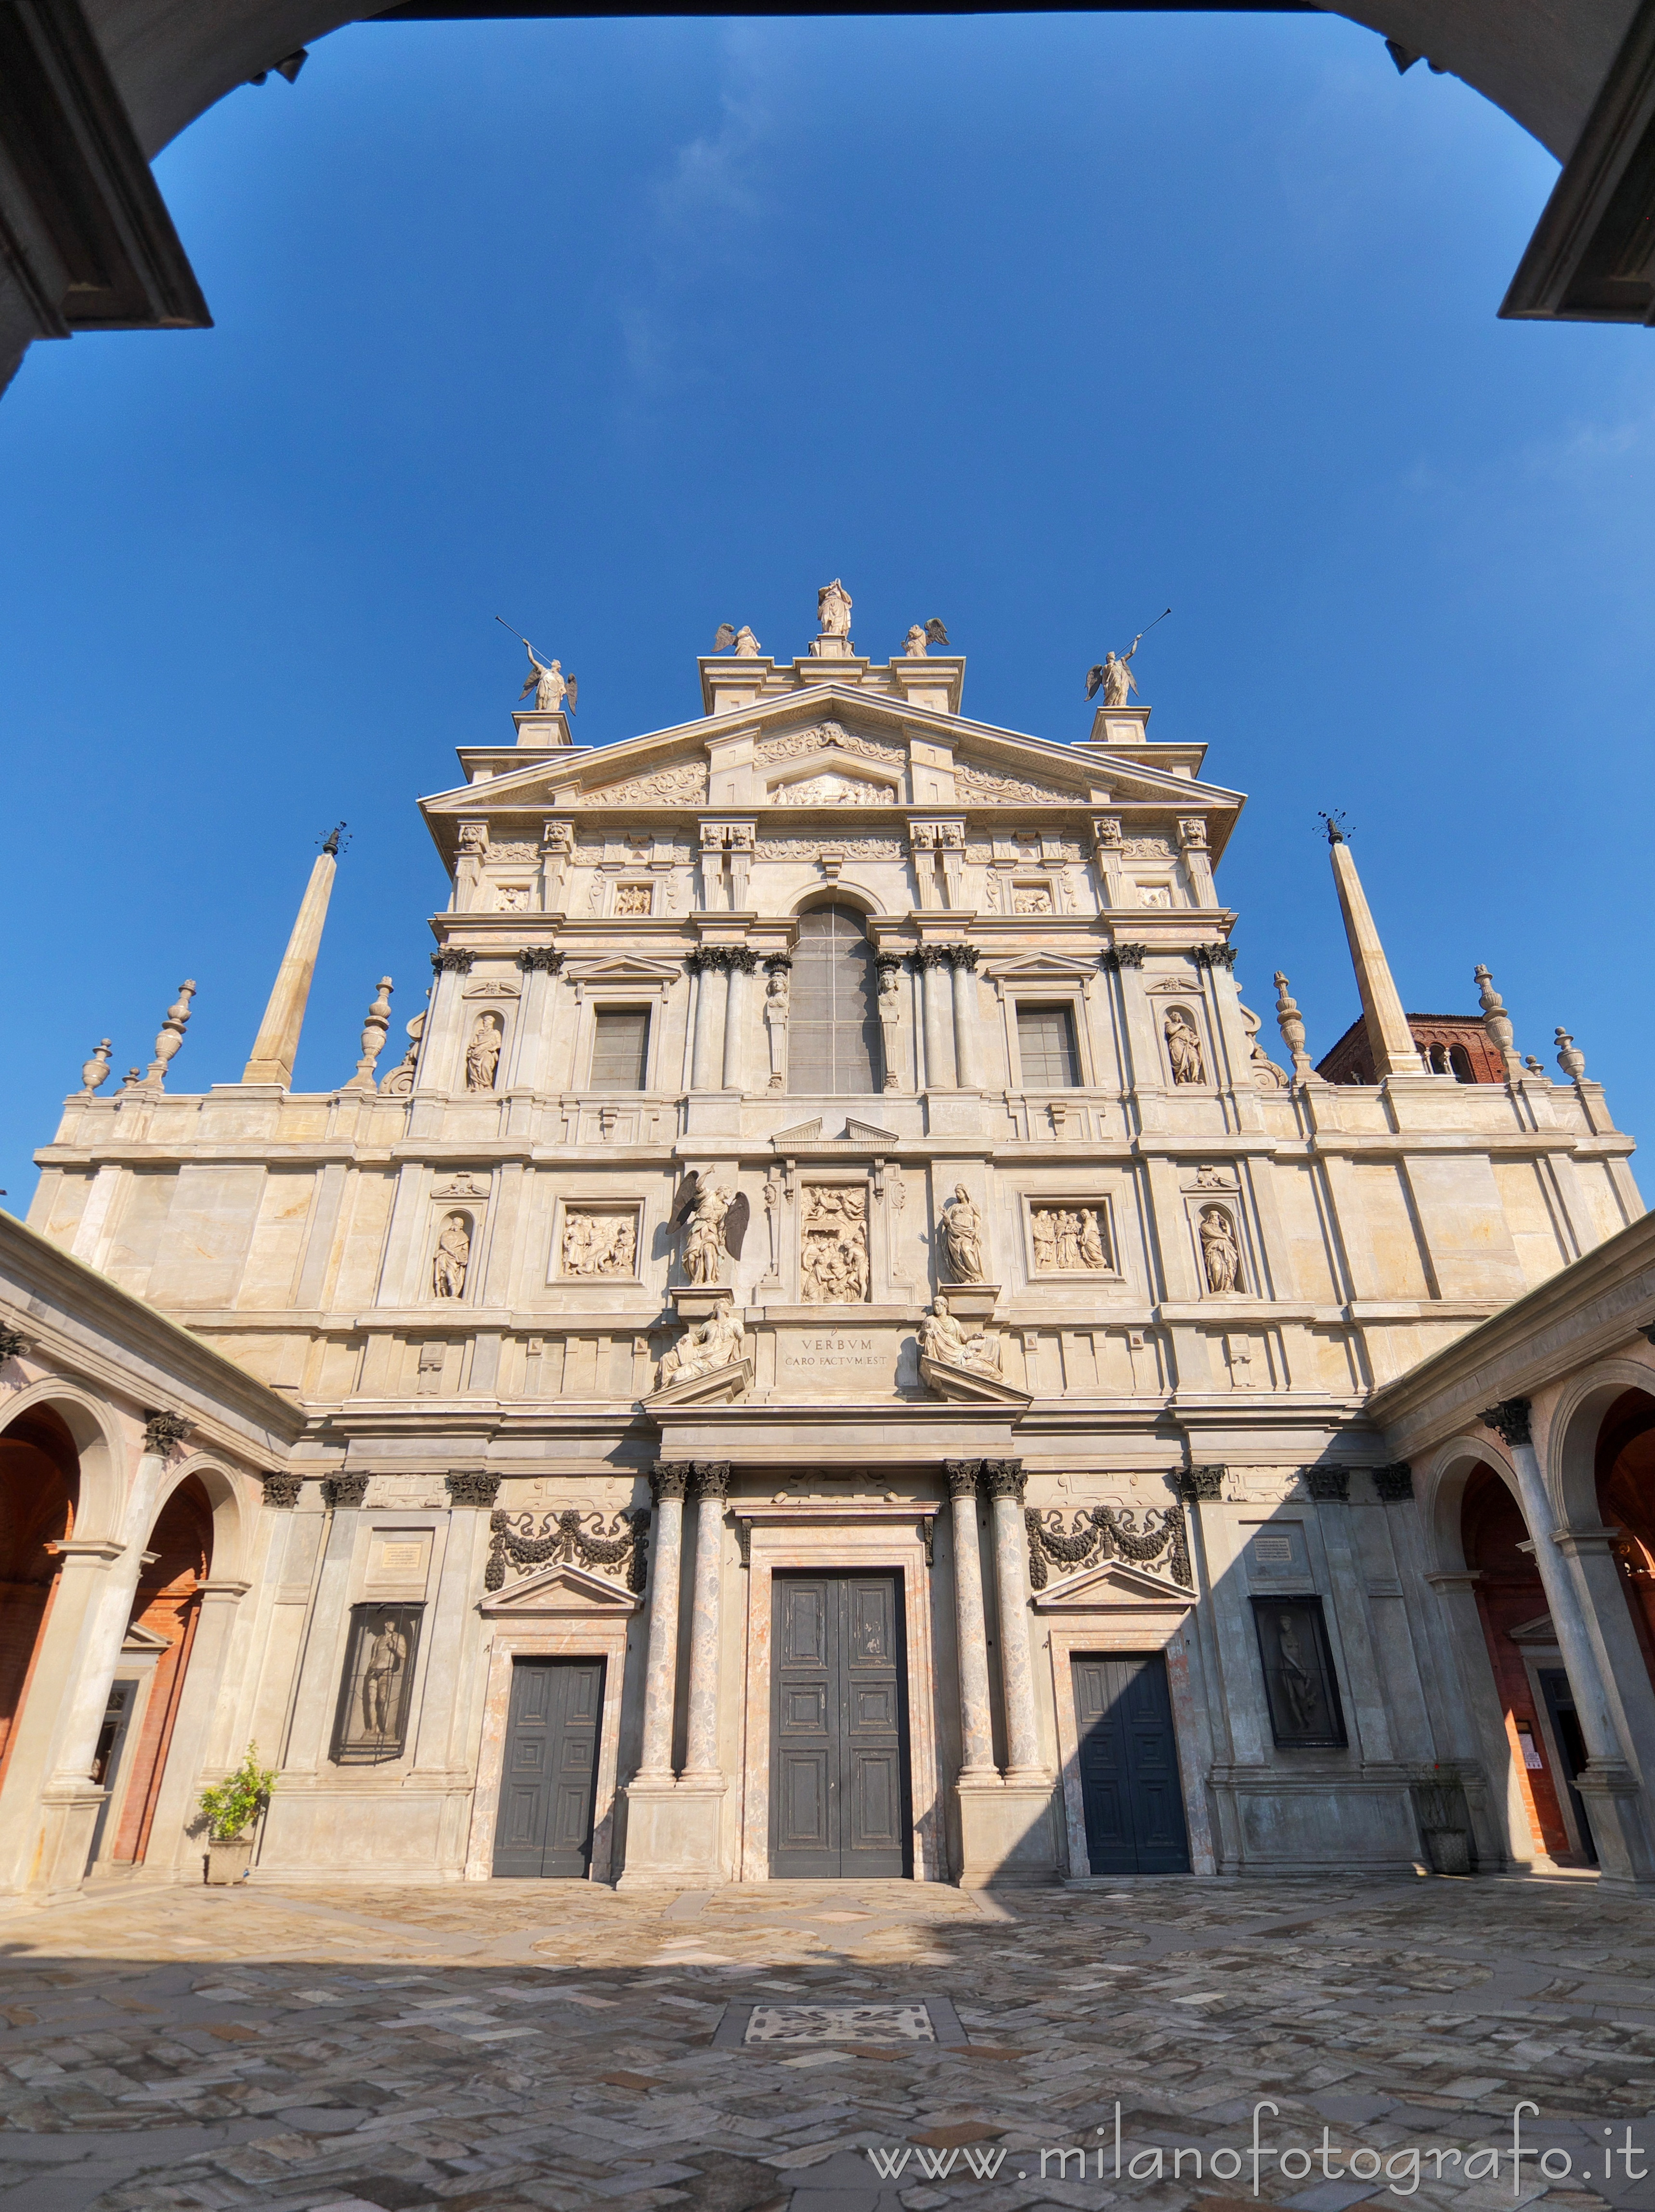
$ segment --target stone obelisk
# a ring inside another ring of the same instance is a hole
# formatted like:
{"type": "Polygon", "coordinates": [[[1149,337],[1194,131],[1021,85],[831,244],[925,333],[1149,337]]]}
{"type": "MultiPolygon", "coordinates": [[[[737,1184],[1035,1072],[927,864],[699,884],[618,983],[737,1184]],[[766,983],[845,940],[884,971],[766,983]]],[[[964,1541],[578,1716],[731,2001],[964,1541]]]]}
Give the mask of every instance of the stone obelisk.
{"type": "Polygon", "coordinates": [[[290,1089],[294,1066],[337,866],[340,830],[336,830],[327,839],[317,858],[241,1081],[246,1085],[271,1085],[290,1089]]]}
{"type": "Polygon", "coordinates": [[[1424,1072],[1348,845],[1337,826],[1329,823],[1329,832],[1334,877],[1342,908],[1377,1081],[1394,1075],[1420,1074],[1424,1072]]]}

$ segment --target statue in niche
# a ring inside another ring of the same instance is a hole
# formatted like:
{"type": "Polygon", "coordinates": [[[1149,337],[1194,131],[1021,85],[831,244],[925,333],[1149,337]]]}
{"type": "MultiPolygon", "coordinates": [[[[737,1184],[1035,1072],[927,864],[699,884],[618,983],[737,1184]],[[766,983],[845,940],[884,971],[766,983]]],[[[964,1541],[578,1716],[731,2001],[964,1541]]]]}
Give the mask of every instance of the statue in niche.
{"type": "Polygon", "coordinates": [[[525,640],[532,672],[525,682],[519,703],[534,691],[534,712],[562,711],[567,700],[568,711],[572,714],[576,708],[577,684],[574,676],[565,678],[557,658],[548,665],[541,663],[525,640]]]}
{"type": "Polygon", "coordinates": [[[837,1304],[865,1303],[868,1294],[869,1277],[866,1188],[836,1186],[812,1186],[805,1193],[800,1255],[801,1298],[804,1303],[837,1304]]]}
{"type": "Polygon", "coordinates": [[[439,1298],[458,1299],[463,1293],[469,1266],[471,1239],[469,1218],[458,1210],[447,1216],[438,1238],[433,1265],[434,1290],[439,1298]]]}
{"type": "Polygon", "coordinates": [[[963,1284],[983,1283],[987,1279],[981,1217],[963,1184],[956,1185],[952,1198],[944,1204],[940,1225],[943,1248],[954,1279],[963,1284]]]}
{"type": "Polygon", "coordinates": [[[1199,1231],[1204,1267],[1209,1291],[1222,1295],[1237,1289],[1240,1269],[1240,1253],[1231,1220],[1222,1207],[1210,1205],[1202,1210],[1199,1231]]]}
{"type": "Polygon", "coordinates": [[[478,1016],[465,1055],[466,1088],[471,1093],[493,1091],[503,1041],[503,1026],[498,1015],[490,1012],[478,1016]]]}
{"type": "Polygon", "coordinates": [[[786,1082],[786,1031],[790,1009],[790,975],[787,967],[776,963],[768,968],[764,1010],[769,1042],[770,1069],[768,1088],[774,1092],[784,1090],[786,1082]]]}
{"type": "Polygon", "coordinates": [[[363,1727],[368,1734],[383,1738],[394,1733],[400,1698],[401,1682],[411,1656],[408,1638],[394,1615],[382,1618],[372,1636],[360,1685],[363,1727]]]}
{"type": "Polygon", "coordinates": [[[1282,1691],[1297,1726],[1308,1729],[1315,1717],[1320,1697],[1315,1676],[1306,1664],[1292,1615],[1285,1613],[1278,1617],[1277,1641],[1282,1691]]]}
{"type": "Polygon", "coordinates": [[[1189,1013],[1176,1006],[1168,1011],[1163,1027],[1174,1085],[1202,1085],[1207,1079],[1201,1036],[1189,1013]]]}
{"type": "Polygon", "coordinates": [[[967,1333],[948,1308],[946,1294],[939,1291],[928,1316],[921,1320],[917,1333],[919,1352],[925,1358],[998,1376],[1001,1371],[1001,1351],[999,1342],[981,1332],[967,1333]]]}
{"type": "Polygon", "coordinates": [[[745,1340],[742,1325],[735,1314],[733,1298],[727,1296],[721,1299],[712,1313],[703,1322],[688,1328],[678,1343],[666,1352],[658,1366],[657,1389],[692,1380],[740,1361],[745,1340]]]}
{"type": "Polygon", "coordinates": [[[696,1285],[715,1285],[721,1279],[723,1255],[739,1259],[751,1209],[746,1197],[692,1175],[681,1188],[672,1224],[684,1235],[681,1258],[686,1280],[696,1285]]]}

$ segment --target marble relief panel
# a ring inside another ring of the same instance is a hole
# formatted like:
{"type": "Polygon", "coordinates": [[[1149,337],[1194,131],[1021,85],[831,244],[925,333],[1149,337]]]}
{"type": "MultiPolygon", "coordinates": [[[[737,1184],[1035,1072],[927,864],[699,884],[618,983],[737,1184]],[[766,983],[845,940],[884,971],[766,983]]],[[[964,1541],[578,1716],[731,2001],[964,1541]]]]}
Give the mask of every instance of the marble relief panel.
{"type": "Polygon", "coordinates": [[[805,1304],[849,1305],[867,1303],[870,1284],[867,1185],[805,1184],[800,1195],[800,1299],[805,1304]]]}

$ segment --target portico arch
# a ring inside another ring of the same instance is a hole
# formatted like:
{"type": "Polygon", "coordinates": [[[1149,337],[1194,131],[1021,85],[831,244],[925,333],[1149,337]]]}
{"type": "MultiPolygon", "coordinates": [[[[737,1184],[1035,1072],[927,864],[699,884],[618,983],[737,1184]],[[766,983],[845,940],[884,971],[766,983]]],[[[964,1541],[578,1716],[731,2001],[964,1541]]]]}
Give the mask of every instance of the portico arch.
{"type": "Polygon", "coordinates": [[[61,1424],[76,1455],[78,1492],[76,1520],[76,1537],[89,1540],[119,1537],[124,1518],[131,1447],[123,1438],[114,1411],[78,1385],[52,1376],[28,1387],[7,1401],[0,1430],[1,1437],[19,1424],[46,1413],[61,1424]]]}

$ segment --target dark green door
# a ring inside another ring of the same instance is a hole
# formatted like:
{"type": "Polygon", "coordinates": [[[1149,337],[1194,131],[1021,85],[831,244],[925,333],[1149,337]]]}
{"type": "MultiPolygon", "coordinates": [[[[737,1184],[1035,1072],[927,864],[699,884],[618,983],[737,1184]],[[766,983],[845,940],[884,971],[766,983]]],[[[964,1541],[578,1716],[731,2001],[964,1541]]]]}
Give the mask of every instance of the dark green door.
{"type": "Polygon", "coordinates": [[[1191,1870],[1165,1659],[1155,1655],[1075,1656],[1073,1663],[1080,1773],[1089,1863],[1092,1874],[1186,1873],[1191,1870]]]}
{"type": "Polygon", "coordinates": [[[514,1664],[493,1869],[496,1877],[585,1878],[589,1869],[593,1835],[599,1728],[602,1707],[604,1667],[603,1660],[518,1659],[514,1664]]]}
{"type": "Polygon", "coordinates": [[[776,1575],[773,1583],[770,1872],[776,1878],[902,1877],[910,1870],[905,1683],[900,1582],[895,1575],[841,1574],[821,1576],[776,1575]]]}

